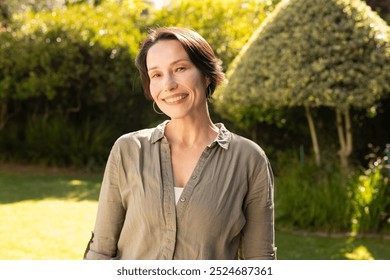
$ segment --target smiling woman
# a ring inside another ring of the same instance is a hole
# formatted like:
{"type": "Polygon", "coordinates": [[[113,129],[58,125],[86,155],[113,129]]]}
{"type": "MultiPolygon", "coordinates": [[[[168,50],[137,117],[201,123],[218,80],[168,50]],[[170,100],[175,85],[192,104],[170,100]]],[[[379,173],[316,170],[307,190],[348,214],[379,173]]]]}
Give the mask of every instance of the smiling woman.
{"type": "Polygon", "coordinates": [[[276,250],[274,242],[274,190],[271,166],[264,152],[256,143],[228,131],[222,123],[215,123],[211,120],[208,108],[208,99],[224,79],[220,60],[216,58],[212,49],[205,39],[194,31],[183,28],[171,27],[153,30],[142,43],[136,62],[146,97],[154,101],[170,119],[152,129],[146,129],[126,134],[119,138],[113,146],[107,163],[101,190],[94,232],[86,250],[85,259],[270,259],[276,259],[276,250]]]}

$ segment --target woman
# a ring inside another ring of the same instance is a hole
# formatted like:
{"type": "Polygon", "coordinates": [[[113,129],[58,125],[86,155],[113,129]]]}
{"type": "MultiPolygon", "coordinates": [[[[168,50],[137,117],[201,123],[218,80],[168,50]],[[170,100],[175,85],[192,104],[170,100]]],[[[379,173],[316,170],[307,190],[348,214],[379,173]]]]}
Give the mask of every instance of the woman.
{"type": "Polygon", "coordinates": [[[274,230],[273,176],[269,162],[262,149],[253,142],[230,132],[221,124],[213,124],[209,114],[207,100],[224,78],[220,62],[207,42],[197,33],[188,29],[172,27],[153,30],[143,42],[136,60],[145,94],[170,119],[152,129],[145,129],[124,135],[116,141],[109,156],[102,185],[95,228],[84,257],[90,259],[275,259],[274,230]]]}

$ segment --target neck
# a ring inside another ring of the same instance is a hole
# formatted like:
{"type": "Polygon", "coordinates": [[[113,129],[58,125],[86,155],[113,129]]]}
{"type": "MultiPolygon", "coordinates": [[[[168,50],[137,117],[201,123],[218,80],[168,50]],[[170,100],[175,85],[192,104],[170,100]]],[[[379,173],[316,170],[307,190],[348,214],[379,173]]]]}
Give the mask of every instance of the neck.
{"type": "Polygon", "coordinates": [[[165,134],[170,144],[176,144],[181,145],[187,147],[192,147],[198,145],[207,145],[213,141],[218,133],[218,129],[213,123],[208,114],[207,117],[201,118],[192,119],[188,118],[184,119],[172,119],[167,125],[165,130],[165,134]]]}

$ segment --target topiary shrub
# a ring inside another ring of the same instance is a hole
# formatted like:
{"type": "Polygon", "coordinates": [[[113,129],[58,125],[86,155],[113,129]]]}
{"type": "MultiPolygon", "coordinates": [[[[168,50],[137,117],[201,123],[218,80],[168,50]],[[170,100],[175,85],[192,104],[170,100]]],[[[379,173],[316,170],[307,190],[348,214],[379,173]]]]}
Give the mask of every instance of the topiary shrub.
{"type": "Polygon", "coordinates": [[[337,114],[337,129],[340,142],[340,154],[343,164],[353,149],[351,120],[349,113],[350,107],[369,108],[390,92],[390,30],[386,23],[361,0],[291,0],[281,2],[272,14],[257,30],[230,66],[227,75],[229,81],[216,95],[215,103],[217,111],[227,118],[237,121],[244,119],[246,115],[253,115],[250,120],[262,120],[268,115],[282,107],[302,106],[306,108],[306,114],[312,134],[313,146],[319,161],[319,151],[314,122],[310,113],[313,108],[323,106],[334,108],[337,114]],[[250,109],[257,106],[258,110],[250,109]]]}

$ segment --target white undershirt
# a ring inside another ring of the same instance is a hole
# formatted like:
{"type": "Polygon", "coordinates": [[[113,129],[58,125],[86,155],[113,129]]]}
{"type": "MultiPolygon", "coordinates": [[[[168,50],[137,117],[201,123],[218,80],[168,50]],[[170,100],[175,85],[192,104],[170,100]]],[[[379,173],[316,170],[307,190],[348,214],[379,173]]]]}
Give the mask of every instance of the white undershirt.
{"type": "Polygon", "coordinates": [[[177,204],[182,193],[184,188],[180,187],[174,187],[175,191],[175,200],[176,204],[177,204]]]}

